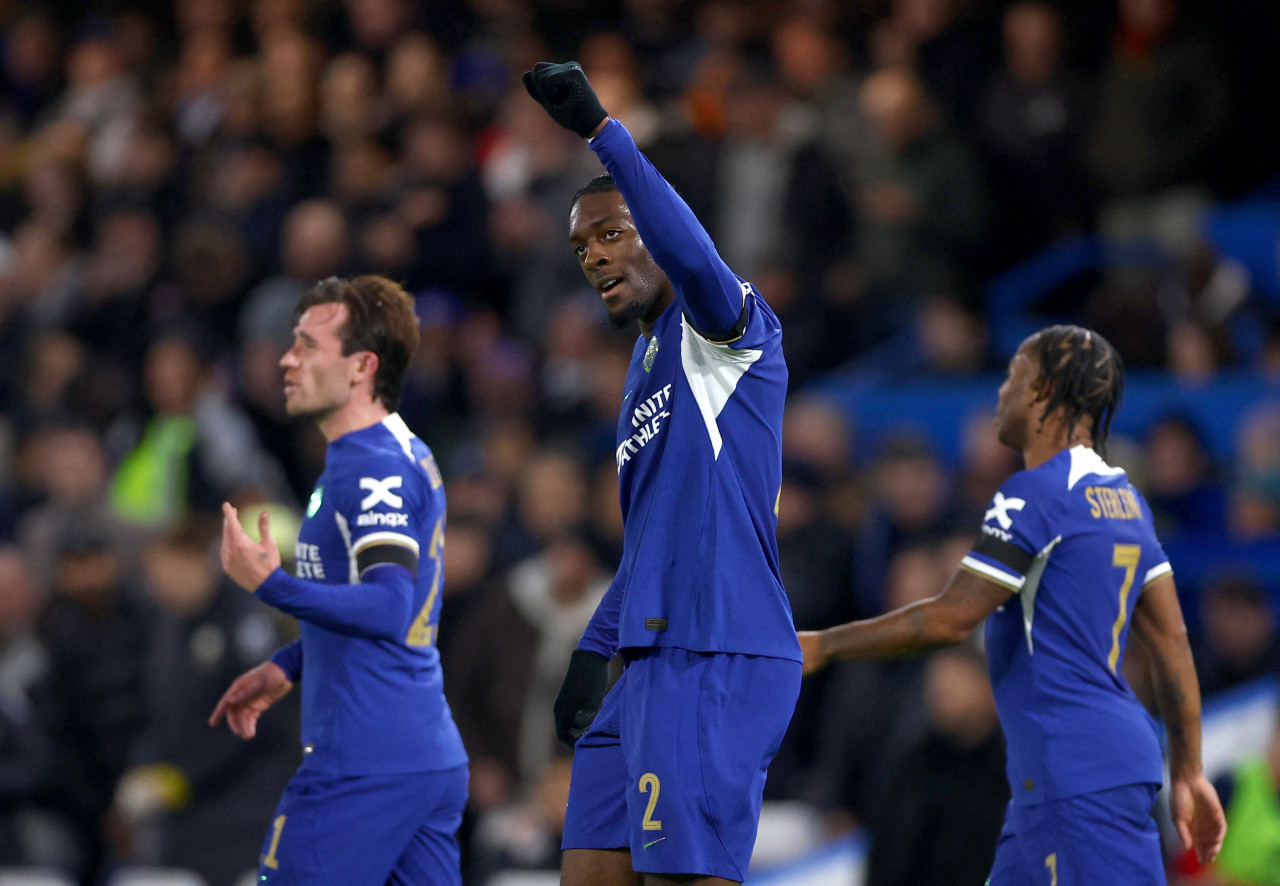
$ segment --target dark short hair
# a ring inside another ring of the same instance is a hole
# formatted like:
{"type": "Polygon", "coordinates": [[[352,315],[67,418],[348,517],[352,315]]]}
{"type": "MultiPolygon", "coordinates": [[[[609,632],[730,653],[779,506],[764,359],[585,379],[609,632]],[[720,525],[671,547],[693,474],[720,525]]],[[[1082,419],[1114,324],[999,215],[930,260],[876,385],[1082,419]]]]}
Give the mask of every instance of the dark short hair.
{"type": "Polygon", "coordinates": [[[1034,348],[1039,358],[1040,368],[1035,390],[1046,400],[1040,425],[1059,407],[1064,408],[1068,436],[1084,416],[1091,418],[1093,446],[1104,457],[1111,421],[1122,401],[1124,381],[1123,363],[1116,349],[1097,332],[1074,325],[1055,325],[1036,333],[1034,348]]]}
{"type": "Polygon", "coordinates": [[[294,311],[294,323],[309,307],[326,303],[346,304],[348,316],[338,333],[344,357],[360,351],[370,351],[379,357],[379,365],[373,381],[373,398],[390,410],[396,409],[405,370],[419,343],[420,333],[412,297],[397,283],[378,275],[363,275],[352,278],[330,277],[319,282],[300,299],[294,311]]]}
{"type": "Polygon", "coordinates": [[[617,192],[618,188],[611,174],[605,173],[592,178],[576,191],[572,198],[570,212],[577,205],[583,196],[599,193],[617,192]]]}

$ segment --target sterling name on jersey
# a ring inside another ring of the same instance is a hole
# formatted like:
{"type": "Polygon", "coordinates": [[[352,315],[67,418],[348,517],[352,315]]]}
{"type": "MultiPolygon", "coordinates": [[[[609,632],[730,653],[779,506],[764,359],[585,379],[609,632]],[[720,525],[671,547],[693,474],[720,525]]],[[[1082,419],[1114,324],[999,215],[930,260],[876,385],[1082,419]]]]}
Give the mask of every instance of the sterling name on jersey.
{"type": "Polygon", "coordinates": [[[1028,805],[1135,783],[1161,783],[1162,759],[1155,724],[1122,676],[1123,656],[1135,605],[1146,584],[1172,570],[1155,533],[1149,507],[1121,469],[1108,466],[1092,449],[1079,446],[1062,452],[1036,469],[1015,473],[997,491],[986,514],[978,542],[961,565],[1018,593],[987,620],[986,641],[991,679],[1008,748],[1008,775],[1014,804],[1028,805]]]}
{"type": "Polygon", "coordinates": [[[328,444],[325,468],[313,492],[297,541],[295,574],[308,585],[283,601],[281,583],[267,580],[258,593],[265,601],[299,617],[302,653],[302,741],[308,755],[303,766],[325,774],[360,775],[443,770],[463,764],[467,759],[443,693],[442,671],[435,642],[441,604],[445,505],[443,484],[429,448],[411,432],[397,413],[374,425],[345,435],[328,444]],[[384,583],[374,574],[387,563],[410,571],[412,582],[397,568],[395,581],[384,583]]]}
{"type": "Polygon", "coordinates": [[[592,628],[584,639],[588,647],[612,654],[612,647],[673,646],[697,652],[733,652],[801,660],[778,564],[775,509],[781,482],[781,430],[787,381],[779,320],[752,286],[729,272],[687,207],[637,149],[623,126],[612,119],[592,144],[619,186],[652,254],[677,260],[659,261],[676,287],[677,297],[654,324],[651,336],[637,339],[627,376],[618,425],[615,451],[625,529],[623,555],[616,579],[592,622],[613,621],[617,643],[591,643],[592,628]],[[740,319],[731,343],[715,344],[694,329],[689,316],[694,291],[723,300],[740,319]]]}

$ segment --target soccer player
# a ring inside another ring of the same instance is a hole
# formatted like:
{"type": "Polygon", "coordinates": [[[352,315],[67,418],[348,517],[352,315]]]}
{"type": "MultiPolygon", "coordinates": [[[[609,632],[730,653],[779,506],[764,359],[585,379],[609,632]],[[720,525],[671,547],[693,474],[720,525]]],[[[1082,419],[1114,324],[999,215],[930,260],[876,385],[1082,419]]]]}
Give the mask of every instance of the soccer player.
{"type": "Polygon", "coordinates": [[[559,737],[576,748],[563,844],[562,881],[566,886],[741,882],[755,839],[767,766],[782,740],[800,689],[801,657],[778,567],[775,508],[781,484],[780,435],[787,378],[778,319],[752,286],[730,271],[690,209],[639,151],[623,124],[607,116],[579,65],[541,63],[523,77],[527,89],[557,123],[587,139],[609,173],[587,183],[572,200],[569,242],[614,324],[640,326],[618,418],[616,458],[625,531],[621,566],[573,655],[554,710],[559,737]],[[606,698],[608,661],[619,650],[627,667],[606,698]]]}
{"type": "Polygon", "coordinates": [[[1109,425],[1123,394],[1123,368],[1117,352],[1099,334],[1076,326],[1052,326],[1025,339],[1012,359],[997,402],[999,440],[1022,453],[1025,468],[1001,484],[985,516],[978,539],[943,593],[875,618],[800,635],[807,674],[838,658],[889,658],[916,654],[963,641],[984,618],[990,675],[1008,748],[1007,771],[1012,797],[997,848],[989,886],[1140,886],[1165,883],[1159,836],[1150,812],[1163,776],[1158,732],[1121,673],[1130,628],[1150,653],[1168,739],[1172,817],[1182,841],[1205,861],[1217,854],[1225,832],[1224,814],[1214,789],[1201,772],[1199,690],[1169,562],[1154,533],[1150,509],[1123,472],[1103,461],[1109,425]]]}
{"type": "Polygon", "coordinates": [[[260,542],[247,537],[231,504],[223,504],[222,566],[235,582],[269,604],[300,619],[301,637],[234,681],[209,717],[212,726],[224,717],[238,737],[253,738],[259,716],[301,679],[303,762],[286,789],[265,840],[257,881],[264,884],[374,886],[390,883],[461,884],[459,850],[455,835],[467,797],[467,759],[445,698],[435,641],[440,610],[446,497],[432,453],[394,411],[403,375],[420,337],[411,299],[397,284],[377,276],[325,279],[302,297],[296,309],[293,344],[281,360],[288,413],[315,421],[328,442],[325,467],[310,499],[296,545],[294,577],[283,572],[266,513],[259,517],[260,542]]]}

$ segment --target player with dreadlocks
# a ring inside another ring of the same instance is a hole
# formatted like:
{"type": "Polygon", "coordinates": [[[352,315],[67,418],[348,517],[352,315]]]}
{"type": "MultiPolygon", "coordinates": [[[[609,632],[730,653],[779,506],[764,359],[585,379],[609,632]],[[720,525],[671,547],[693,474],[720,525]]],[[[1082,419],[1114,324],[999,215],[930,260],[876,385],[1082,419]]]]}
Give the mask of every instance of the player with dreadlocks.
{"type": "Polygon", "coordinates": [[[1158,831],[1150,813],[1163,776],[1160,742],[1149,718],[1123,676],[1122,663],[1130,628],[1150,654],[1161,716],[1167,731],[1171,813],[1181,840],[1205,862],[1216,856],[1225,835],[1225,818],[1215,790],[1201,771],[1199,689],[1169,561],[1154,533],[1150,508],[1122,471],[1102,458],[1112,416],[1120,405],[1124,377],[1120,356],[1101,335],[1078,326],[1052,326],[1025,339],[1012,359],[998,398],[997,423],[1000,442],[1022,452],[1025,468],[1007,479],[993,497],[976,543],[943,593],[875,618],[799,635],[808,674],[834,659],[897,658],[965,641],[984,618],[989,671],[1008,750],[1007,772],[1012,796],[995,853],[990,886],[1146,885],[1166,883],[1158,831]]]}

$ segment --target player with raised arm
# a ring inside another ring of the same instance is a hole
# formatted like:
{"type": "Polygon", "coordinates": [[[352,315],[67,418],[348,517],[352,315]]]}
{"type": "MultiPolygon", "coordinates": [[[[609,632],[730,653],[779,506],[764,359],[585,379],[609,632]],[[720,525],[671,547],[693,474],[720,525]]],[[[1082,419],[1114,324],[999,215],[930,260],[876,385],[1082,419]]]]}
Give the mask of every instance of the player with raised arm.
{"type": "Polygon", "coordinates": [[[1052,326],[1021,343],[999,392],[997,416],[999,440],[1023,454],[1025,469],[1008,478],[994,495],[977,540],[948,587],[934,597],[871,619],[800,635],[807,674],[835,659],[893,658],[916,654],[963,641],[984,618],[990,675],[1008,748],[1007,771],[1012,797],[997,848],[989,886],[1139,886],[1166,883],[1159,836],[1150,812],[1164,774],[1157,729],[1121,674],[1129,629],[1151,654],[1160,713],[1168,733],[1171,812],[1181,840],[1207,862],[1221,848],[1226,824],[1216,792],[1201,772],[1199,689],[1169,562],[1154,532],[1150,508],[1123,471],[1103,461],[1110,421],[1121,400],[1124,370],[1116,350],[1097,333],[1075,326],[1052,326]]]}
{"type": "Polygon", "coordinates": [[[557,123],[587,139],[609,174],[589,181],[574,198],[570,213],[570,243],[610,317],[619,327],[637,321],[640,331],[626,380],[617,434],[616,459],[625,532],[619,571],[573,655],[555,709],[558,734],[575,752],[563,847],[562,883],[566,886],[740,882],[745,875],[758,826],[766,770],[782,739],[798,696],[802,661],[778,567],[775,508],[781,483],[780,437],[787,380],[778,319],[752,286],[732,273],[689,208],[641,153],[623,125],[607,116],[579,65],[541,63],[523,77],[527,89],[557,123]],[[627,667],[606,698],[608,660],[619,651],[627,667]]]}
{"type": "Polygon", "coordinates": [[[431,452],[394,411],[403,375],[420,338],[412,301],[399,285],[378,276],[325,279],[302,297],[295,311],[294,343],[281,360],[288,413],[315,421],[328,442],[325,466],[309,502],[296,545],[296,576],[284,573],[265,512],[258,518],[261,542],[253,542],[241,527],[235,509],[225,503],[221,557],[225,572],[242,587],[300,621],[301,637],[232,683],[209,718],[212,726],[224,717],[237,736],[252,739],[259,716],[301,679],[303,763],[286,789],[265,840],[258,883],[375,886],[391,883],[460,884],[460,852],[455,836],[467,798],[467,758],[445,699],[435,636],[440,615],[445,508],[444,489],[431,452]]]}

